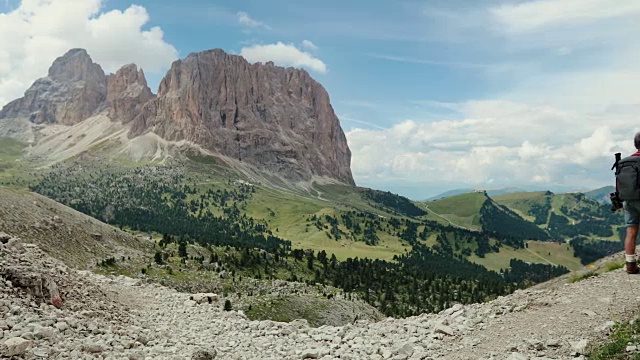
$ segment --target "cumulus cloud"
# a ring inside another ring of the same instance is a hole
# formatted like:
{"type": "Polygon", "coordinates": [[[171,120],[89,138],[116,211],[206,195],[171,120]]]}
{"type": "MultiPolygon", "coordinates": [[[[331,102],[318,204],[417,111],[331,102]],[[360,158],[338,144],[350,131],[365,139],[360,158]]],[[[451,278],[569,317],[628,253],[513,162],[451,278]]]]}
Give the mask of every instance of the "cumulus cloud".
{"type": "Polygon", "coordinates": [[[308,40],[303,40],[302,45],[305,48],[312,51],[317,51],[318,49],[318,47],[312,42],[308,40]]]}
{"type": "Polygon", "coordinates": [[[160,27],[143,28],[149,21],[149,15],[144,7],[133,5],[124,10],[114,10],[107,12],[101,12],[103,2],[99,0],[90,0],[80,1],[71,6],[64,0],[23,0],[16,9],[7,13],[0,13],[0,83],[0,106],[22,95],[35,79],[46,76],[48,68],[55,58],[62,55],[71,48],[85,48],[96,62],[100,64],[107,72],[113,72],[126,63],[135,63],[149,72],[160,72],[167,68],[178,55],[178,51],[170,44],[165,41],[163,32],[160,27]]]}
{"type": "Polygon", "coordinates": [[[248,13],[244,12],[239,12],[235,15],[237,16],[238,23],[242,26],[249,29],[255,29],[257,28],[270,29],[270,27],[264,23],[260,21],[258,21],[252,18],[251,17],[248,13]]]}
{"type": "Polygon", "coordinates": [[[239,54],[252,63],[259,62],[265,63],[271,61],[281,66],[303,67],[321,73],[327,73],[327,68],[326,64],[312,54],[298,49],[295,45],[279,42],[275,44],[259,45],[257,44],[242,48],[239,54]]]}
{"type": "Polygon", "coordinates": [[[404,121],[384,130],[372,129],[354,129],[346,134],[353,155],[352,168],[355,178],[362,184],[379,183],[383,181],[408,182],[429,187],[457,184],[472,186],[528,186],[538,184],[542,186],[567,185],[576,188],[593,186],[594,182],[605,180],[612,175],[601,166],[610,160],[614,152],[628,153],[633,149],[631,138],[635,130],[634,114],[630,113],[616,118],[611,118],[606,114],[592,114],[590,117],[549,107],[535,107],[521,103],[505,101],[472,101],[458,104],[463,114],[459,120],[445,120],[432,122],[404,121]]]}
{"type": "Polygon", "coordinates": [[[640,2],[633,0],[617,0],[614,5],[610,0],[538,0],[514,4],[507,4],[491,9],[491,13],[505,26],[507,31],[518,32],[524,32],[533,31],[548,27],[568,26],[624,16],[632,16],[640,14],[640,2]]]}
{"type": "MultiPolygon", "coordinates": [[[[514,66],[508,77],[501,73],[488,73],[489,68],[478,67],[493,83],[502,85],[500,92],[483,94],[483,100],[440,101],[426,100],[409,102],[418,108],[428,110],[424,117],[435,121],[423,121],[413,110],[410,120],[402,121],[387,129],[357,129],[348,132],[347,136],[353,155],[352,165],[355,178],[360,185],[393,188],[396,183],[409,184],[415,197],[420,197],[420,189],[428,189],[422,195],[457,187],[488,186],[517,186],[525,188],[577,189],[593,188],[612,183],[613,174],[609,171],[613,152],[628,154],[634,150],[631,138],[640,128],[638,117],[640,104],[640,45],[634,37],[639,31],[640,2],[628,0],[614,2],[603,0],[529,0],[482,8],[482,12],[473,12],[474,20],[485,30],[462,41],[491,46],[490,51],[501,54],[501,60],[518,64],[527,59],[522,67],[514,66]]],[[[388,60],[415,62],[423,60],[387,57],[388,60]]],[[[457,17],[448,20],[455,23],[457,17]]]]}

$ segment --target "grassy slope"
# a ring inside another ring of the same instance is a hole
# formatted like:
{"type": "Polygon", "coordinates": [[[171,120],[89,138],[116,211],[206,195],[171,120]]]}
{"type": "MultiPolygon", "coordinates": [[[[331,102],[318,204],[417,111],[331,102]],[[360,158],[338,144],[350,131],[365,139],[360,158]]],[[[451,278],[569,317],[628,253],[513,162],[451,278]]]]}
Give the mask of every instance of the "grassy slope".
{"type": "Polygon", "coordinates": [[[528,221],[533,221],[534,217],[529,214],[529,210],[532,204],[544,205],[545,201],[545,192],[524,192],[522,193],[506,194],[493,196],[492,199],[501,205],[505,205],[528,221]]]}
{"type": "MultiPolygon", "coordinates": [[[[508,247],[502,248],[499,253],[491,253],[482,258],[472,255],[468,259],[495,271],[509,266],[509,262],[513,257],[525,261],[537,263],[551,263],[564,266],[572,270],[582,267],[578,258],[573,255],[573,249],[567,245],[536,241],[528,241],[528,249],[515,249],[508,247]]],[[[473,225],[479,224],[479,209],[486,198],[483,193],[469,193],[429,202],[423,203],[427,209],[431,210],[457,225],[472,228],[480,228],[473,225]]],[[[501,205],[505,205],[520,215],[526,220],[532,221],[533,217],[528,214],[531,204],[543,204],[545,200],[545,192],[525,192],[492,196],[492,199],[501,205]]],[[[555,195],[554,211],[564,205],[568,207],[576,206],[577,202],[574,194],[555,195]]]]}
{"type": "MultiPolygon", "coordinates": [[[[561,209],[565,207],[570,210],[587,213],[595,212],[598,205],[597,201],[577,193],[565,193],[563,194],[557,194],[549,195],[551,199],[551,211],[557,215],[561,215],[569,219],[570,223],[580,221],[573,218],[568,214],[562,212],[561,209]]],[[[491,198],[498,203],[506,206],[515,211],[529,221],[533,221],[534,218],[528,214],[532,204],[544,204],[546,196],[544,192],[526,192],[520,193],[495,196],[491,198]]],[[[618,241],[615,227],[613,230],[614,235],[608,238],[596,237],[599,239],[618,241]]],[[[548,223],[540,226],[546,228],[548,223]]]]}
{"type": "Polygon", "coordinates": [[[371,207],[359,197],[359,194],[354,189],[343,186],[320,187],[322,200],[309,196],[262,187],[258,188],[246,210],[247,215],[255,218],[266,219],[274,234],[292,241],[293,247],[298,248],[311,249],[317,251],[324,250],[328,253],[334,253],[339,260],[357,257],[369,257],[390,260],[394,255],[403,253],[407,247],[395,237],[385,233],[380,234],[381,241],[379,246],[368,246],[362,242],[356,242],[345,238],[338,241],[328,238],[324,231],[319,230],[313,226],[307,227],[307,217],[311,215],[327,215],[339,217],[341,213],[355,209],[378,213],[382,216],[390,216],[371,207]]]}
{"type": "Polygon", "coordinates": [[[23,190],[17,190],[0,187],[0,230],[12,235],[19,236],[24,240],[38,245],[41,249],[52,256],[62,260],[68,265],[84,269],[93,266],[96,260],[104,259],[109,256],[136,256],[150,249],[150,244],[146,241],[115,228],[40,195],[23,190]]]}
{"type": "MultiPolygon", "coordinates": [[[[360,194],[363,189],[340,185],[318,185],[308,192],[292,189],[278,189],[262,185],[254,184],[256,190],[246,207],[241,210],[249,217],[266,220],[271,231],[277,236],[292,241],[293,248],[311,249],[315,251],[325,250],[329,254],[335,254],[339,260],[358,257],[365,257],[389,260],[408,249],[408,245],[404,244],[396,237],[386,233],[380,233],[380,244],[376,246],[368,246],[364,243],[342,238],[339,242],[329,238],[324,231],[320,231],[314,226],[307,227],[307,218],[313,215],[323,216],[327,215],[339,217],[341,213],[353,210],[369,212],[385,217],[391,217],[389,213],[372,207],[360,194]]],[[[199,191],[231,189],[233,185],[228,185],[228,179],[237,177],[216,166],[210,166],[201,158],[190,169],[190,176],[195,177],[199,191]]]]}
{"type": "MultiPolygon", "coordinates": [[[[391,260],[393,256],[409,250],[409,246],[399,240],[396,236],[383,231],[379,232],[380,242],[378,246],[368,246],[362,242],[357,242],[344,238],[339,241],[329,238],[323,230],[319,230],[314,226],[308,226],[307,218],[312,215],[329,215],[338,217],[344,212],[354,210],[369,212],[388,218],[392,215],[375,207],[360,194],[364,189],[338,185],[316,185],[312,191],[307,192],[299,190],[279,189],[256,184],[256,191],[246,207],[240,209],[248,216],[267,221],[269,227],[275,235],[292,241],[294,248],[312,249],[317,251],[324,250],[342,260],[351,257],[365,257],[391,260]]],[[[416,204],[430,211],[423,219],[436,221],[442,224],[452,224],[471,229],[480,229],[479,218],[479,209],[487,197],[482,193],[469,193],[435,201],[416,204]]],[[[251,180],[225,168],[214,158],[202,156],[194,158],[190,156],[188,175],[192,178],[188,183],[197,182],[199,191],[230,189],[235,185],[229,183],[229,179],[238,179],[251,180]]],[[[505,250],[504,254],[493,254],[489,256],[488,266],[503,267],[510,260],[504,255],[509,254],[509,250],[505,250]]],[[[435,244],[435,235],[426,240],[429,245],[435,244]]],[[[531,257],[530,261],[545,262],[541,258],[531,257]]],[[[515,254],[514,257],[523,258],[527,254],[515,254]]],[[[517,193],[504,196],[518,197],[517,193]]],[[[127,168],[131,164],[120,164],[127,168]]],[[[16,157],[16,150],[10,153],[16,157]]],[[[215,214],[219,211],[210,208],[215,214]]]]}
{"type": "Polygon", "coordinates": [[[470,193],[453,196],[439,200],[423,203],[423,208],[427,209],[433,215],[439,216],[449,221],[453,224],[463,227],[474,229],[480,229],[480,208],[487,198],[485,194],[481,192],[470,193]]]}
{"type": "Polygon", "coordinates": [[[548,263],[564,266],[571,270],[576,270],[582,268],[579,259],[573,256],[573,249],[568,245],[548,242],[534,241],[527,241],[528,248],[522,249],[515,249],[508,247],[501,248],[499,253],[491,253],[482,258],[472,255],[469,260],[482,265],[491,270],[505,269],[509,267],[509,263],[512,258],[516,258],[525,261],[535,263],[548,263]]]}
{"type": "Polygon", "coordinates": [[[22,182],[22,178],[26,177],[30,168],[23,160],[22,157],[26,144],[11,138],[0,138],[0,185],[19,186],[22,182]]]}

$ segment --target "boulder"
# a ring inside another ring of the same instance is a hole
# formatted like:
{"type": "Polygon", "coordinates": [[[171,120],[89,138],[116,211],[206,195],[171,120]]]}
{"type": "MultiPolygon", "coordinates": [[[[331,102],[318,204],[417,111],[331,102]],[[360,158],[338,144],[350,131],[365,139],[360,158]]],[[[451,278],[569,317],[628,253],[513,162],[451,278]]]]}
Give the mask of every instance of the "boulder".
{"type": "Polygon", "coordinates": [[[318,359],[320,356],[319,350],[315,349],[307,349],[303,351],[301,357],[303,359],[318,359]]]}
{"type": "Polygon", "coordinates": [[[192,358],[192,360],[213,360],[217,356],[217,352],[214,348],[209,350],[199,350],[193,353],[192,358]]]}
{"type": "Polygon", "coordinates": [[[210,304],[219,300],[218,295],[214,293],[199,293],[195,294],[191,294],[190,299],[198,304],[208,303],[210,304]]]}
{"type": "Polygon", "coordinates": [[[24,354],[31,344],[31,341],[24,339],[21,337],[15,337],[7,339],[4,343],[7,349],[7,356],[16,356],[24,354]]]}

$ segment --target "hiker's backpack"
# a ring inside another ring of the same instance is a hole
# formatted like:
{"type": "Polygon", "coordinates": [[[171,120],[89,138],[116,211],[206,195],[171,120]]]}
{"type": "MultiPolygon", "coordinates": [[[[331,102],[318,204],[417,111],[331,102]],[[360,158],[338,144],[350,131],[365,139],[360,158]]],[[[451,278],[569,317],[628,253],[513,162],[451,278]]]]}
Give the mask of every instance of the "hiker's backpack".
{"type": "Polygon", "coordinates": [[[640,156],[629,156],[616,162],[616,178],[617,190],[619,194],[619,198],[624,201],[633,200],[640,200],[640,156]]]}

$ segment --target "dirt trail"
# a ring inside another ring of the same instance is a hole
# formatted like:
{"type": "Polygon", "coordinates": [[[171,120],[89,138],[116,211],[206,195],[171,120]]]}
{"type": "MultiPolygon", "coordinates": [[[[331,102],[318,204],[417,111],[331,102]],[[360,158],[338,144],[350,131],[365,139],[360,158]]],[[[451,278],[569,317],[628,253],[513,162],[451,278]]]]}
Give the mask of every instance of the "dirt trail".
{"type": "Polygon", "coordinates": [[[637,316],[640,303],[640,295],[638,291],[640,284],[640,275],[627,275],[622,268],[614,271],[586,279],[554,289],[538,290],[531,289],[519,292],[507,298],[506,306],[526,306],[521,311],[511,312],[486,321],[485,325],[474,328],[468,335],[449,340],[450,346],[459,348],[447,356],[448,359],[464,359],[489,358],[491,354],[515,351],[529,355],[569,358],[570,354],[582,339],[590,343],[600,340],[606,335],[613,322],[628,322],[637,316]],[[560,346],[543,346],[550,343],[556,343],[560,346]],[[560,352],[560,348],[570,350],[560,352]]]}

